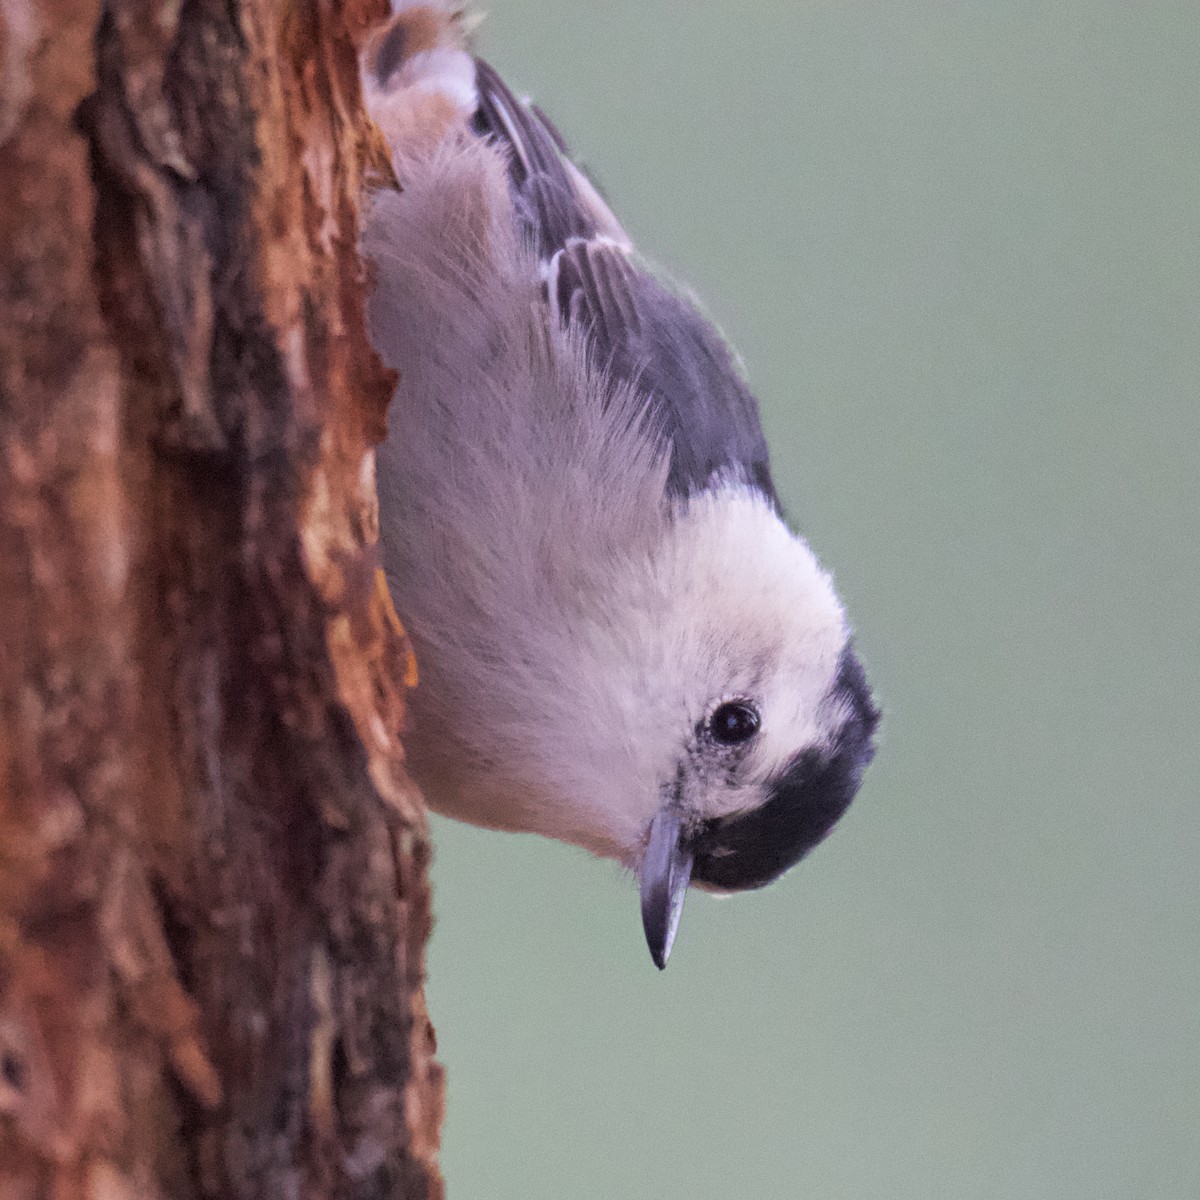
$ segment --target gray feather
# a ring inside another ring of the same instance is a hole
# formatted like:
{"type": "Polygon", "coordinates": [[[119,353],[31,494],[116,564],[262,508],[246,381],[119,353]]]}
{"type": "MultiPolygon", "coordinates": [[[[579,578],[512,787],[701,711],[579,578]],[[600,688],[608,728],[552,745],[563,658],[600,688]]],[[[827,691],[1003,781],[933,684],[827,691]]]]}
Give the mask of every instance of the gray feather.
{"type": "Polygon", "coordinates": [[[477,83],[481,97],[475,127],[508,149],[510,187],[527,236],[547,265],[549,300],[562,320],[583,326],[593,364],[645,394],[653,424],[670,447],[669,489],[674,496],[687,496],[712,485],[716,477],[737,477],[761,490],[778,509],[756,400],[746,386],[726,342],[690,300],[661,283],[626,242],[615,240],[607,231],[620,226],[569,159],[563,139],[539,110],[517,99],[489,65],[477,59],[477,83]]]}

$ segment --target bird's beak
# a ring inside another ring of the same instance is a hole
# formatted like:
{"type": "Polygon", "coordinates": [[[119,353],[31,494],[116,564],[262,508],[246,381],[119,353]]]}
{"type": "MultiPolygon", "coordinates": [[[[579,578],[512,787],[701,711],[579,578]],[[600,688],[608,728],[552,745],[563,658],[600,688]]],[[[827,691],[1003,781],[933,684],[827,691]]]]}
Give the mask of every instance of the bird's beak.
{"type": "Polygon", "coordinates": [[[685,848],[681,836],[681,815],[676,807],[663,807],[653,819],[640,871],[640,891],[643,926],[653,961],[660,970],[665,967],[678,927],[693,866],[693,855],[690,848],[685,848]]]}

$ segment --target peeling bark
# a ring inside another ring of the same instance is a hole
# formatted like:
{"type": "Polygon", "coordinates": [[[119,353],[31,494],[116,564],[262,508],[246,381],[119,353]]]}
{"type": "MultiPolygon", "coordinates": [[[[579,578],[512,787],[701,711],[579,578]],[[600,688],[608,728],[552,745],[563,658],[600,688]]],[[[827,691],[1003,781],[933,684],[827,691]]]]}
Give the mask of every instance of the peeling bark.
{"type": "Polygon", "coordinates": [[[356,211],[365,172],[387,169],[360,103],[353,45],[384,0],[109,0],[0,0],[0,671],[0,1194],[7,1199],[441,1197],[435,1162],[443,1087],[423,998],[423,953],[430,923],[425,810],[403,772],[399,733],[414,666],[379,570],[372,461],[392,384],[365,341],[356,211]]]}

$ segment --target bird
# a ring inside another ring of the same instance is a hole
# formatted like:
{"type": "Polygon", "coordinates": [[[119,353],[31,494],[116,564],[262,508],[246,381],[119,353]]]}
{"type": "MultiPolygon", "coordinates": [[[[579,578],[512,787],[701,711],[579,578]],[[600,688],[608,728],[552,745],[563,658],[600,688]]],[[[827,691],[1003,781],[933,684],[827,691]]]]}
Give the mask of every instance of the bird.
{"type": "Polygon", "coordinates": [[[645,259],[551,121],[471,51],[469,21],[448,6],[402,1],[359,52],[365,104],[387,143],[396,185],[375,187],[365,203],[360,244],[372,277],[366,317],[373,346],[399,377],[376,467],[382,561],[395,607],[412,641],[419,672],[405,738],[407,762],[431,809],[483,827],[540,834],[617,861],[637,878],[643,930],[655,966],[666,967],[689,887],[727,894],[762,887],[784,874],[829,833],[855,795],[874,752],[880,714],[832,578],[789,522],[774,484],[758,407],[739,360],[694,298],[645,259]]]}

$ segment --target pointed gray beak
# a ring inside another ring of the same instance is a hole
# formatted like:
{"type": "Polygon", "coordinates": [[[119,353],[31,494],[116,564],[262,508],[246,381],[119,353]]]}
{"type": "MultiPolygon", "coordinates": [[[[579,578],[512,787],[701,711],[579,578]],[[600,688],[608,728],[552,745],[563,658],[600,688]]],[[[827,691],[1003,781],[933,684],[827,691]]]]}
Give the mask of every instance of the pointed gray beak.
{"type": "Polygon", "coordinates": [[[693,866],[693,853],[681,845],[681,816],[676,808],[666,807],[659,811],[651,823],[649,839],[640,869],[640,890],[643,927],[653,961],[660,970],[665,967],[676,935],[693,866]]]}

